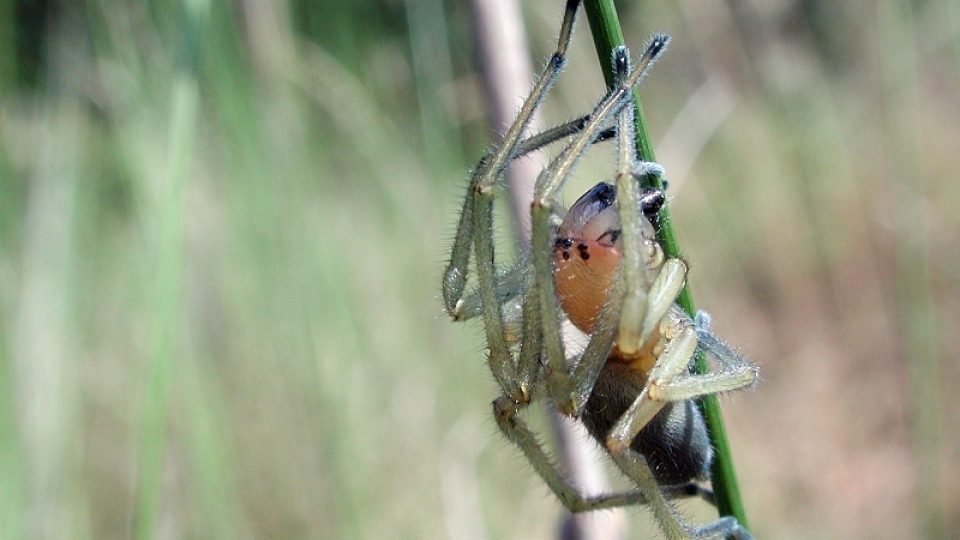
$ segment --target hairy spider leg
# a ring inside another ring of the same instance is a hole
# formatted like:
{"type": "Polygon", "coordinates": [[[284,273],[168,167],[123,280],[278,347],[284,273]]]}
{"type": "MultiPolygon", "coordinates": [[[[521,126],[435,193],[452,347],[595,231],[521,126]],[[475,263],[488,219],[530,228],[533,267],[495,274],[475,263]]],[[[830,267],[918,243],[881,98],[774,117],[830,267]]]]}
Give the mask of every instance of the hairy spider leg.
{"type": "MultiPolygon", "coordinates": [[[[596,497],[584,497],[564,479],[536,439],[532,432],[518,416],[519,410],[527,404],[503,396],[494,402],[494,413],[501,431],[524,452],[538,473],[566,507],[575,512],[592,510],[644,501],[649,502],[650,487],[633,492],[596,497]]],[[[621,106],[630,89],[642,76],[663,49],[667,41],[666,36],[657,36],[649,48],[640,67],[622,78],[622,83],[599,103],[581,133],[542,175],[538,184],[553,185],[553,191],[538,189],[539,196],[532,207],[535,218],[538,208],[546,210],[546,216],[551,217],[553,193],[560,188],[574,161],[592,141],[606,117],[621,106]]],[[[589,396],[590,391],[613,345],[622,303],[622,291],[617,284],[621,281],[614,280],[614,289],[593,328],[593,333],[585,351],[566,380],[565,392],[574,409],[579,411],[589,396]],[[577,396],[569,396],[570,387],[576,388],[577,396]]],[[[525,327],[531,322],[527,315],[540,313],[540,301],[548,306],[546,313],[556,314],[559,308],[553,286],[545,294],[541,287],[543,280],[537,279],[538,294],[526,294],[523,312],[525,327]]],[[[541,234],[534,230],[534,256],[549,257],[552,253],[552,223],[547,221],[548,228],[541,234]],[[537,246],[538,234],[542,244],[537,246]]],[[[666,494],[660,492],[650,474],[655,497],[688,495],[698,493],[696,486],[671,486],[666,494]]],[[[559,326],[559,319],[550,322],[542,320],[544,333],[559,326]]],[[[549,267],[546,273],[536,269],[540,276],[546,275],[546,283],[553,284],[553,269],[549,267]]],[[[524,331],[522,347],[534,341],[529,331],[524,331]]],[[[618,58],[617,64],[626,72],[628,61],[618,58]]],[[[617,55],[626,59],[628,52],[622,48],[617,55]]],[[[562,343],[558,343],[559,353],[562,359],[562,343]]],[[[542,213],[539,225],[543,224],[542,213]]]]}
{"type": "MultiPolygon", "coordinates": [[[[660,487],[642,456],[629,449],[629,441],[675,395],[693,396],[744,386],[750,377],[737,372],[737,365],[746,363],[716,338],[700,346],[716,357],[729,373],[718,373],[714,380],[682,376],[697,345],[697,334],[712,337],[707,322],[691,331],[688,319],[673,331],[663,319],[683,285],[686,269],[681,260],[666,261],[639,306],[630,308],[632,317],[640,321],[638,345],[651,338],[656,325],[662,335],[677,334],[665,342],[665,347],[640,395],[613,428],[607,442],[616,463],[637,483],[641,491],[584,498],[562,478],[517,412],[529,402],[529,384],[538,378],[542,340],[547,336],[548,389],[561,410],[577,416],[582,409],[616,337],[624,303],[622,282],[647,283],[632,278],[618,279],[598,317],[589,345],[568,373],[565,368],[562,343],[559,339],[558,305],[549,265],[549,245],[535,245],[550,239],[556,219],[555,197],[576,161],[591,143],[612,137],[612,130],[601,128],[611,115],[627,106],[625,97],[662,51],[668,39],[665,35],[655,37],[638,68],[630,72],[625,48],[614,54],[620,84],[601,101],[591,114],[520,141],[530,117],[561,70],[579,0],[570,0],[567,4],[558,47],[510,129],[496,149],[481,160],[470,183],[443,287],[446,309],[457,319],[483,313],[490,349],[489,366],[506,394],[494,402],[494,412],[502,431],[522,449],[541,476],[570,510],[580,511],[645,502],[651,505],[668,537],[717,537],[729,534],[743,538],[749,537],[730,517],[696,528],[686,527],[663,497],[710,494],[693,484],[660,487]],[[534,250],[535,294],[525,294],[522,305],[515,301],[525,285],[522,265],[498,276],[494,267],[491,222],[492,189],[510,161],[523,154],[579,132],[572,142],[539,178],[531,211],[534,217],[534,250]],[[514,366],[504,325],[503,303],[510,302],[508,318],[515,322],[518,309],[522,323],[520,360],[514,366]],[[468,311],[462,299],[471,247],[475,248],[480,286],[468,311]]],[[[618,185],[628,162],[632,175],[661,172],[655,164],[637,162],[621,150],[618,185]]],[[[618,117],[620,138],[634,126],[618,117]]],[[[629,216],[620,218],[623,223],[643,223],[629,216]]]]}
{"type": "MultiPolygon", "coordinates": [[[[521,309],[522,296],[530,280],[529,267],[530,263],[529,252],[522,251],[516,262],[508,269],[498,273],[496,279],[497,283],[496,292],[498,300],[503,307],[503,318],[507,325],[519,325],[521,321],[521,309]]],[[[514,160],[567,137],[578,134],[585,126],[590,116],[586,115],[543,131],[518,143],[514,160]]],[[[482,315],[482,299],[480,290],[474,290],[470,294],[457,296],[447,310],[449,315],[456,321],[465,321],[482,315]]],[[[614,139],[616,135],[616,127],[610,127],[601,132],[594,142],[596,143],[614,139]]],[[[493,150],[480,159],[477,169],[481,169],[493,154],[493,150]]],[[[519,339],[519,331],[515,337],[511,337],[508,331],[508,341],[512,342],[519,339]]],[[[472,237],[469,248],[472,248],[472,237]]]]}
{"type": "Polygon", "coordinates": [[[634,121],[634,106],[631,99],[618,114],[617,125],[618,131],[616,188],[622,240],[624,246],[622,268],[623,276],[626,286],[623,311],[619,324],[617,346],[621,352],[628,355],[636,353],[653,332],[655,326],[663,316],[684,285],[686,268],[682,261],[674,259],[664,262],[664,255],[658,243],[645,232],[644,228],[649,229],[649,222],[642,213],[640,184],[637,172],[650,172],[655,164],[645,163],[639,167],[636,151],[634,121]],[[663,266],[652,287],[648,289],[649,268],[659,269],[663,266]],[[641,253],[637,246],[642,246],[649,253],[641,253]],[[669,304],[658,300],[663,298],[669,298],[669,304]],[[647,306],[655,306],[659,309],[649,310],[647,306]]]}
{"type": "Polygon", "coordinates": [[[529,400],[529,379],[536,370],[532,365],[535,356],[528,345],[526,355],[522,349],[519,361],[521,365],[516,365],[511,354],[502,318],[502,309],[496,293],[497,288],[493,246],[492,207],[495,185],[510,161],[515,157],[518,144],[534,112],[562,69],[569,44],[580,0],[568,0],[566,6],[557,47],[524,103],[516,119],[489,159],[482,161],[473,176],[464,202],[449,264],[444,275],[442,287],[445,304],[448,311],[454,313],[464,291],[472,243],[475,252],[484,323],[489,351],[487,364],[504,393],[518,400],[529,400]]]}
{"type": "Polygon", "coordinates": [[[476,192],[494,186],[512,159],[528,153],[579,130],[578,125],[583,123],[581,118],[521,141],[521,138],[531,119],[532,115],[555,80],[565,63],[565,56],[572,34],[572,30],[580,0],[568,0],[566,7],[556,50],[544,67],[534,86],[507,132],[493,150],[481,158],[472,174],[455,236],[450,260],[443,276],[442,289],[446,309],[451,315],[455,314],[466,284],[468,266],[475,234],[474,211],[476,192]]]}
{"type": "MultiPolygon", "coordinates": [[[[693,326],[697,339],[697,346],[717,361],[716,368],[707,373],[699,374],[682,371],[675,377],[668,381],[657,383],[651,391],[651,399],[667,401],[679,401],[708,394],[741,389],[754,384],[759,376],[759,368],[754,364],[747,361],[714,335],[709,327],[709,316],[700,310],[693,319],[693,326]]],[[[685,319],[685,315],[677,313],[675,317],[685,319]]]]}
{"type": "MultiPolygon", "coordinates": [[[[532,431],[519,416],[519,411],[527,405],[515,402],[507,396],[501,396],[493,402],[493,412],[499,427],[507,439],[515,443],[524,453],[538,474],[568,510],[576,513],[639,504],[649,504],[645,491],[637,490],[605,495],[584,496],[579,493],[578,489],[563,477],[532,431]]],[[[663,495],[670,498],[700,497],[713,504],[713,492],[692,482],[690,483],[663,487],[663,495]]]]}
{"type": "Polygon", "coordinates": [[[629,69],[628,50],[619,47],[614,52],[619,81],[595,107],[585,127],[541,174],[537,181],[531,210],[533,227],[533,255],[536,295],[528,295],[526,302],[539,301],[538,311],[542,320],[542,341],[546,356],[547,385],[551,396],[560,411],[569,416],[578,416],[613,345],[616,334],[622,292],[612,292],[598,319],[586,349],[571,369],[567,369],[560,327],[560,317],[552,261],[557,214],[556,197],[576,163],[599,133],[603,124],[626,104],[632,89],[650,69],[669,43],[669,36],[659,34],[654,36],[635,68],[624,74],[619,71],[629,69]]]}
{"type": "MultiPolygon", "coordinates": [[[[647,382],[634,402],[614,425],[604,442],[620,469],[638,484],[668,538],[750,537],[734,518],[724,518],[696,527],[688,525],[674,506],[668,501],[643,455],[632,449],[631,445],[640,432],[668,402],[741,387],[751,383],[750,375],[756,376],[755,371],[732,369],[706,375],[690,375],[688,367],[698,345],[698,334],[684,315],[670,312],[685,283],[687,267],[680,259],[665,259],[661,249],[649,232],[649,222],[641,212],[639,175],[653,170],[652,164],[638,162],[634,140],[634,110],[631,100],[618,113],[618,169],[616,182],[623,251],[622,276],[625,287],[617,341],[617,354],[629,357],[649,347],[651,341],[662,339],[666,344],[647,375],[647,382]],[[657,273],[650,284],[651,269],[657,273]]],[[[709,335],[709,319],[704,319],[703,331],[709,335]]],[[[648,367],[641,355],[639,366],[642,371],[648,367]]],[[[627,70],[618,67],[618,74],[627,70]]],[[[735,355],[724,358],[732,361],[735,355]]]]}
{"type": "Polygon", "coordinates": [[[648,376],[647,382],[637,398],[612,428],[604,442],[618,467],[634,481],[646,496],[650,507],[668,538],[723,538],[729,536],[744,539],[752,537],[734,518],[727,517],[699,526],[692,526],[686,523],[678,511],[667,499],[643,456],[631,448],[631,444],[639,432],[667,403],[746,386],[756,380],[756,367],[740,359],[741,367],[701,376],[689,374],[689,365],[698,345],[697,333],[690,321],[682,312],[675,310],[667,314],[660,325],[660,332],[667,345],[648,376]],[[675,395],[684,396],[674,400],[675,395]]]}

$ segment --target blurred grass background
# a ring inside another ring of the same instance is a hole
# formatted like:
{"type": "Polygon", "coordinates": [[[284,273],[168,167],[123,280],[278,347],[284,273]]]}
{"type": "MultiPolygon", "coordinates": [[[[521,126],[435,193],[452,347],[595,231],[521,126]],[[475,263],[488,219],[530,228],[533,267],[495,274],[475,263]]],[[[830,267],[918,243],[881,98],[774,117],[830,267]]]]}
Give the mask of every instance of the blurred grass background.
{"type": "MultiPolygon", "coordinates": [[[[514,449],[500,439],[488,413],[496,388],[484,365],[480,325],[453,325],[442,315],[438,284],[468,169],[491,140],[468,8],[441,0],[282,2],[196,0],[140,3],[2,0],[0,6],[0,535],[5,538],[217,537],[338,538],[548,538],[556,532],[560,507],[514,449]]],[[[667,168],[678,235],[692,269],[691,284],[699,306],[713,313],[717,330],[763,366],[761,386],[723,401],[748,513],[759,538],[948,538],[960,527],[960,412],[951,393],[960,383],[960,294],[960,4],[952,1],[827,2],[808,0],[727,3],[688,0],[621,4],[627,40],[638,47],[654,29],[674,35],[674,44],[642,91],[658,157],[667,168]]],[[[604,90],[585,22],[581,21],[569,66],[546,107],[545,122],[559,122],[586,111],[604,90]]],[[[549,54],[562,10],[556,2],[526,2],[523,7],[534,59],[549,54]]],[[[612,152],[606,147],[580,167],[567,199],[609,174],[612,152]]],[[[647,514],[631,510],[633,526],[647,527],[647,514]]]]}

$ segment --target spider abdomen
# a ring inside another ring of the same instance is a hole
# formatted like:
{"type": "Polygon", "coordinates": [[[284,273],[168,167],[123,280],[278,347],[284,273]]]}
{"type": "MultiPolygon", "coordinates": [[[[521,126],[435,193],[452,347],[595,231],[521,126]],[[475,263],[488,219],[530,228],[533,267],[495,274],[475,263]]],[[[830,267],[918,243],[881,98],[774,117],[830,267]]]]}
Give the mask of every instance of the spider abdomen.
{"type": "MultiPolygon", "coordinates": [[[[632,449],[643,455],[659,483],[666,485],[681,484],[708,477],[713,455],[703,417],[693,400],[668,403],[641,431],[631,445],[632,449]]],[[[590,433],[602,444],[614,425],[640,393],[644,380],[626,364],[608,361],[601,373],[582,415],[582,420],[590,433]]]]}

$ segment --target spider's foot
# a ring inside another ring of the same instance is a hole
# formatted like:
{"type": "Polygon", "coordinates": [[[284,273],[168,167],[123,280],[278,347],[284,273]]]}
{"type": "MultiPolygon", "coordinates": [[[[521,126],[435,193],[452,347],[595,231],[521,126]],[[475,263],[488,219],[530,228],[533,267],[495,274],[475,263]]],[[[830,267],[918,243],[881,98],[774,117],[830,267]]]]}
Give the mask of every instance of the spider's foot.
{"type": "Polygon", "coordinates": [[[691,536],[695,538],[732,538],[736,540],[754,540],[750,532],[740,525],[734,517],[726,516],[708,524],[696,527],[691,536]]]}
{"type": "Polygon", "coordinates": [[[694,326],[698,333],[706,332],[710,332],[710,328],[712,319],[710,315],[706,312],[698,309],[693,319],[694,326]]]}
{"type": "Polygon", "coordinates": [[[663,166],[656,162],[644,161],[638,161],[633,164],[633,170],[632,172],[635,176],[640,177],[649,175],[653,175],[661,177],[665,176],[665,170],[663,166]]]}
{"type": "Polygon", "coordinates": [[[468,318],[463,311],[464,302],[463,299],[458,299],[451,309],[448,309],[448,313],[454,321],[460,321],[465,320],[468,318]]]}
{"type": "Polygon", "coordinates": [[[612,52],[612,60],[614,71],[617,75],[618,82],[626,78],[631,68],[630,62],[629,51],[626,46],[621,45],[614,48],[612,52]]]}

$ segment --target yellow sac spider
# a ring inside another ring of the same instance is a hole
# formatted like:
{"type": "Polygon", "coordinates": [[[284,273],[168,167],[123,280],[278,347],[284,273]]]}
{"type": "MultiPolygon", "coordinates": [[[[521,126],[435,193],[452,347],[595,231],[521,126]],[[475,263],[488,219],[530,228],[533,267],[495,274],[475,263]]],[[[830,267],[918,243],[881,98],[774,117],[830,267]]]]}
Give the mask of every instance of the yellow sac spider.
{"type": "Polygon", "coordinates": [[[478,163],[471,178],[442,287],[446,310],[456,321],[482,316],[489,350],[488,364],[503,394],[492,403],[500,430],[524,452],[536,471],[569,510],[579,512],[633,504],[647,504],[667,538],[752,538],[734,517],[724,517],[698,527],[685,522],[670,499],[705,492],[694,481],[707,479],[713,455],[703,419],[692,398],[743,388],[755,383],[759,370],[712,335],[706,313],[690,318],[674,303],[685,282],[687,269],[683,260],[665,257],[652,225],[665,198],[659,190],[640,187],[640,176],[663,172],[659,165],[637,160],[634,144],[634,114],[630,93],[669,44],[669,36],[655,34],[636,66],[631,66],[628,50],[620,46],[612,55],[618,82],[587,115],[523,140],[531,116],[563,67],[579,0],[568,0],[556,52],[552,55],[503,140],[478,163]],[[637,490],[585,498],[560,474],[518,412],[537,398],[547,399],[563,414],[581,420],[621,470],[637,486],[637,490]],[[511,269],[497,273],[494,258],[492,211],[494,190],[510,160],[560,140],[565,146],[537,178],[531,210],[533,225],[531,247],[511,269]],[[615,183],[598,183],[565,213],[555,199],[576,163],[594,142],[614,138],[619,143],[615,183]],[[563,316],[591,337],[581,355],[566,356],[561,326],[563,316]],[[714,359],[712,372],[691,374],[690,363],[698,349],[714,359]],[[474,257],[478,279],[477,291],[465,296],[470,258],[474,257]]]}

